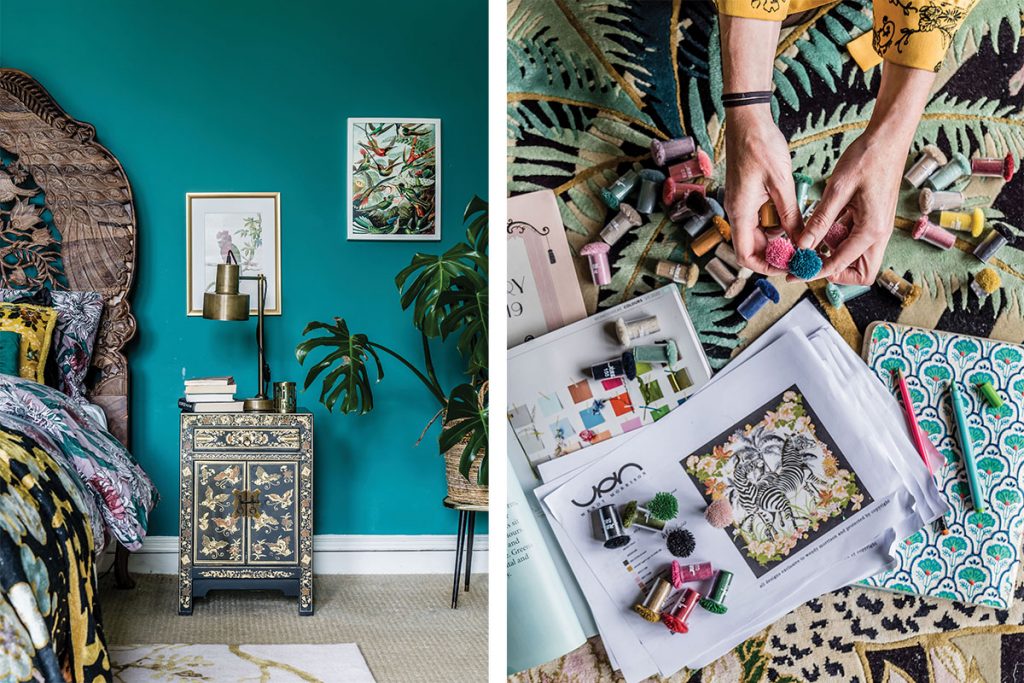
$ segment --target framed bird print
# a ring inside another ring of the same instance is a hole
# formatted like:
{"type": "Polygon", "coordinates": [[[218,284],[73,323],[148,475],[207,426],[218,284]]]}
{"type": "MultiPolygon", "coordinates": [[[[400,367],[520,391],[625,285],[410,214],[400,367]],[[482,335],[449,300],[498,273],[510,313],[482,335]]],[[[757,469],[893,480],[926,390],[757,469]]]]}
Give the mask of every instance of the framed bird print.
{"type": "Polygon", "coordinates": [[[348,186],[347,235],[349,240],[407,240],[411,241],[440,240],[441,160],[441,119],[393,118],[349,118],[348,123],[348,186]]]}
{"type": "MultiPolygon", "coordinates": [[[[281,315],[281,303],[280,193],[189,193],[186,197],[187,239],[187,314],[191,316],[202,315],[204,293],[214,291],[217,265],[226,262],[230,255],[239,266],[241,276],[252,276],[262,273],[267,277],[266,315],[281,315]]],[[[250,313],[256,316],[258,309],[256,281],[240,280],[239,291],[250,295],[250,313]]]]}

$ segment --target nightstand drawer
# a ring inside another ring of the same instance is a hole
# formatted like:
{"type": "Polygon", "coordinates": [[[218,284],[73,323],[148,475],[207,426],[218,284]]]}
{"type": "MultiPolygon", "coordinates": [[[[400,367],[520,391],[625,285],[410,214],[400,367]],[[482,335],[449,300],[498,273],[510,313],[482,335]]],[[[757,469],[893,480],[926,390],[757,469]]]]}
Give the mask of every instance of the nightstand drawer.
{"type": "Polygon", "coordinates": [[[312,450],[312,416],[307,414],[244,413],[236,414],[207,413],[183,414],[182,423],[182,436],[188,438],[182,444],[182,448],[192,452],[218,453],[247,452],[270,452],[293,453],[312,450]]]}
{"type": "Polygon", "coordinates": [[[292,452],[300,451],[302,445],[301,430],[297,427],[239,427],[217,426],[197,426],[193,433],[193,448],[197,451],[207,451],[222,452],[254,450],[292,452]]]}

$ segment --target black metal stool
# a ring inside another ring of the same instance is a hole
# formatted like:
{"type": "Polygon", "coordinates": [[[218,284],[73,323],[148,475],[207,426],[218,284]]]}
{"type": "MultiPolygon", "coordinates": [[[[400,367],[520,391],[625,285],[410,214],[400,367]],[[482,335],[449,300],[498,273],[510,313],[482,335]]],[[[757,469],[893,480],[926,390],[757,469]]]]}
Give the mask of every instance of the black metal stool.
{"type": "Polygon", "coordinates": [[[444,506],[459,512],[457,536],[457,543],[452,595],[451,608],[456,610],[458,603],[459,589],[463,563],[463,549],[465,549],[465,590],[469,592],[474,537],[475,519],[477,512],[487,512],[487,506],[461,503],[453,501],[449,498],[445,498],[443,502],[444,506]]]}

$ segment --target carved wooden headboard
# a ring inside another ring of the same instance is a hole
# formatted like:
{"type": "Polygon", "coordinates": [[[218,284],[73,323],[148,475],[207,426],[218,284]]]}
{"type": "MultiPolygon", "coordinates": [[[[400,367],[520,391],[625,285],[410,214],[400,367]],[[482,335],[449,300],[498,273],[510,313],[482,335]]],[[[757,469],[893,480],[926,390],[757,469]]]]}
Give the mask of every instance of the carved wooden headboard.
{"type": "Polygon", "coordinates": [[[111,433],[129,446],[129,371],[123,348],[136,332],[136,324],[128,301],[136,266],[136,218],[130,184],[119,161],[95,139],[95,127],[69,117],[38,82],[21,71],[0,68],[0,286],[33,289],[43,286],[58,290],[96,291],[103,295],[105,304],[89,379],[89,398],[105,410],[111,433]]]}

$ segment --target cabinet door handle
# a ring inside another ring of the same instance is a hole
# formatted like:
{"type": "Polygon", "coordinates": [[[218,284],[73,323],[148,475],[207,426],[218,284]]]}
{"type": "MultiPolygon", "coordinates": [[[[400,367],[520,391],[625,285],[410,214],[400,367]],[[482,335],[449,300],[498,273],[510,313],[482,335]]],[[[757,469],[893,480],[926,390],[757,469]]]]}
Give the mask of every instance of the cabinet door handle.
{"type": "Polygon", "coordinates": [[[261,514],[261,504],[259,498],[261,492],[258,488],[251,491],[247,490],[234,489],[233,494],[235,499],[233,517],[259,517],[261,514]]]}

